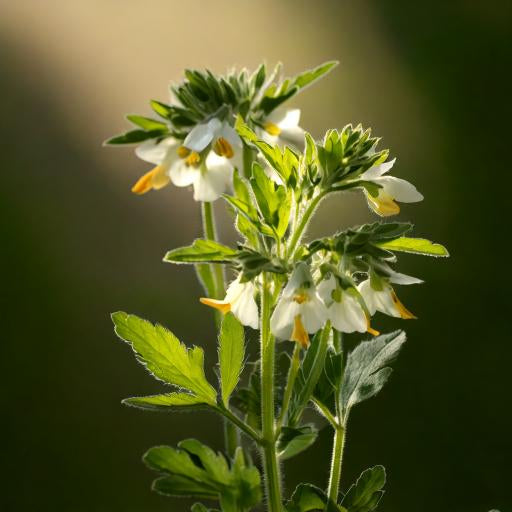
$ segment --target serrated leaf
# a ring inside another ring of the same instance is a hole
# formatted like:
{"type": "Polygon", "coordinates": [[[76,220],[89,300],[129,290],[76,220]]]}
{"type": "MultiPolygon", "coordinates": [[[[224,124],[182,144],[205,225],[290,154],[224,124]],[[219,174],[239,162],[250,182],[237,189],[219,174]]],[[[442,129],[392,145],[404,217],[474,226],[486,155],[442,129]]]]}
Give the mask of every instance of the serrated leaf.
{"type": "Polygon", "coordinates": [[[337,61],[328,61],[310,70],[307,70],[294,77],[291,81],[291,86],[296,87],[300,90],[310,85],[331,71],[335,67],[340,63],[337,61]]]}
{"type": "Polygon", "coordinates": [[[326,505],[328,501],[324,492],[314,485],[302,483],[297,486],[290,500],[286,505],[286,512],[317,512],[324,511],[326,505]]]}
{"type": "Polygon", "coordinates": [[[204,372],[204,354],[202,349],[198,347],[187,349],[172,332],[159,324],[155,325],[134,315],[130,315],[124,312],[117,312],[112,314],[116,334],[123,340],[131,345],[139,361],[157,378],[169,384],[188,390],[208,404],[215,405],[217,393],[213,387],[207,381],[204,372]]]}
{"type": "Polygon", "coordinates": [[[221,263],[227,263],[237,254],[236,250],[212,240],[197,239],[191,246],[183,247],[168,251],[164,257],[164,262],[179,263],[206,263],[210,262],[221,263]]]}
{"type": "Polygon", "coordinates": [[[260,477],[258,470],[253,466],[246,465],[242,450],[238,447],[231,468],[223,455],[215,452],[208,447],[193,439],[189,439],[179,443],[177,449],[167,446],[154,447],[145,454],[144,461],[150,468],[165,474],[155,481],[152,486],[156,491],[169,496],[191,496],[212,499],[219,499],[223,512],[237,512],[248,509],[260,502],[261,498],[260,477]]]}
{"type": "Polygon", "coordinates": [[[191,394],[187,393],[173,392],[175,393],[170,393],[139,397],[133,397],[122,400],[122,403],[131,406],[147,410],[160,411],[183,410],[195,410],[206,404],[206,402],[200,398],[191,394]]]}
{"type": "Polygon", "coordinates": [[[383,494],[382,490],[386,481],[386,472],[383,466],[378,465],[363,471],[355,484],[351,486],[341,501],[341,505],[349,512],[370,512],[376,508],[383,494]]]}
{"type": "Polygon", "coordinates": [[[291,458],[307,449],[315,442],[319,432],[311,425],[307,425],[298,428],[282,427],[277,447],[280,460],[285,460],[291,458]]]}
{"type": "Polygon", "coordinates": [[[221,393],[224,405],[228,406],[230,396],[238,384],[244,361],[245,351],[244,328],[232,313],[228,313],[223,318],[219,339],[219,361],[220,371],[221,393]]]}
{"type": "Polygon", "coordinates": [[[392,371],[388,365],[394,361],[406,339],[405,333],[401,331],[396,331],[391,333],[375,337],[371,340],[362,342],[348,355],[347,362],[345,367],[341,389],[341,403],[344,423],[346,421],[351,408],[355,405],[377,394],[383,387],[392,371]]]}
{"type": "Polygon", "coordinates": [[[449,257],[449,252],[442,244],[434,243],[426,239],[418,238],[402,237],[394,240],[378,244],[378,246],[387,250],[404,252],[439,257],[449,257]]]}

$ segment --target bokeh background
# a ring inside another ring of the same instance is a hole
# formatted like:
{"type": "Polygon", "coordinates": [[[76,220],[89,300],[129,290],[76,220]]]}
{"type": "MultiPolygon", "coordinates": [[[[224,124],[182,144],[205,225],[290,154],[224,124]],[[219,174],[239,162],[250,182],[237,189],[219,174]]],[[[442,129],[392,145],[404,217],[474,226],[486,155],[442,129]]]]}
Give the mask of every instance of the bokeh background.
{"type": "MultiPolygon", "coordinates": [[[[414,182],[427,198],[421,204],[404,206],[401,218],[416,222],[416,233],[444,243],[452,250],[450,261],[402,256],[402,270],[425,279],[426,285],[401,289],[401,298],[420,318],[405,325],[381,317],[375,325],[390,329],[405,326],[410,340],[398,361],[392,381],[378,398],[361,405],[353,414],[342,486],[346,487],[363,468],[379,463],[389,468],[388,491],[380,509],[384,512],[413,511],[483,512],[495,507],[504,512],[511,510],[510,289],[509,249],[510,227],[509,132],[510,112],[510,10],[505,2],[314,1],[240,0],[210,2],[79,0],[0,0],[0,37],[1,149],[0,224],[2,283],[2,457],[6,489],[0,495],[2,511],[121,512],[187,510],[185,504],[149,492],[152,475],[139,461],[146,448],[193,436],[221,449],[221,425],[214,416],[148,414],[121,406],[122,398],[161,390],[113,334],[108,312],[122,309],[168,325],[183,340],[206,347],[210,371],[215,362],[215,340],[210,313],[196,301],[200,292],[193,271],[160,263],[165,250],[186,244],[200,233],[199,213],[189,191],[170,187],[143,197],[130,195],[131,184],[147,167],[128,149],[103,149],[102,140],[127,128],[123,113],[149,113],[148,98],[168,100],[168,82],[180,79],[184,67],[208,67],[220,73],[233,65],[255,68],[263,58],[271,65],[281,60],[290,74],[332,58],[342,63],[329,77],[293,100],[303,111],[302,125],[319,138],[326,129],[357,121],[373,128],[397,157],[396,174],[414,182]]],[[[360,195],[347,195],[326,201],[312,226],[311,237],[372,219],[360,195]]],[[[287,464],[289,492],[299,480],[326,484],[331,438],[325,429],[316,446],[287,464]]],[[[225,241],[234,236],[226,221],[220,228],[225,241]]]]}

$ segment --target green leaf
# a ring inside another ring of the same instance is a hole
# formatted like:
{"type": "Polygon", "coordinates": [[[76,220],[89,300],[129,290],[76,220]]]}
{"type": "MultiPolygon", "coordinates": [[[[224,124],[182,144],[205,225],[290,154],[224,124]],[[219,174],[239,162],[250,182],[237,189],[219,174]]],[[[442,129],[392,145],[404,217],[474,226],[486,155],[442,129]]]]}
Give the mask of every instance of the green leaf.
{"type": "Polygon", "coordinates": [[[169,119],[171,115],[172,110],[171,106],[156,100],[150,100],[150,105],[154,112],[161,116],[161,117],[165,119],[169,119]]]}
{"type": "Polygon", "coordinates": [[[139,143],[149,139],[160,137],[166,133],[165,131],[160,129],[156,130],[150,130],[148,131],[140,129],[136,129],[117,136],[112,137],[104,142],[104,145],[111,145],[134,144],[139,143]]]}
{"type": "Polygon", "coordinates": [[[349,512],[370,512],[376,508],[383,494],[383,490],[386,480],[386,476],[385,467],[378,465],[364,471],[360,476],[355,484],[352,485],[341,501],[341,505],[349,512]]]}
{"type": "Polygon", "coordinates": [[[172,332],[158,324],[154,325],[134,315],[130,315],[124,312],[117,312],[112,314],[112,319],[115,325],[115,332],[120,338],[130,344],[140,362],[157,378],[165,382],[191,391],[194,395],[208,404],[215,405],[217,394],[215,390],[207,381],[204,372],[204,354],[202,349],[198,347],[187,349],[172,332]]]}
{"type": "Polygon", "coordinates": [[[291,87],[296,87],[300,90],[310,85],[331,71],[335,67],[340,63],[337,61],[329,61],[320,65],[315,68],[301,73],[293,78],[291,82],[291,87]]]}
{"type": "Polygon", "coordinates": [[[328,500],[324,492],[314,485],[302,483],[297,486],[290,500],[286,505],[286,512],[320,512],[324,510],[328,500]]]}
{"type": "Polygon", "coordinates": [[[146,131],[157,130],[167,131],[167,125],[159,121],[147,117],[131,114],[126,116],[127,119],[134,124],[139,127],[146,131]]]}
{"type": "Polygon", "coordinates": [[[392,371],[389,366],[397,356],[406,338],[404,331],[397,331],[379,336],[369,341],[361,342],[348,356],[344,372],[341,390],[341,400],[343,419],[346,424],[350,409],[355,405],[377,394],[382,388],[388,379],[392,371]]]}
{"type": "Polygon", "coordinates": [[[208,262],[225,263],[229,262],[238,252],[230,248],[213,240],[198,239],[190,246],[175,249],[166,253],[163,261],[174,263],[204,263],[208,262]]]}
{"type": "Polygon", "coordinates": [[[161,446],[150,449],[144,456],[144,462],[152,469],[159,471],[165,475],[155,480],[153,487],[157,492],[170,496],[190,496],[220,500],[223,512],[238,512],[252,507],[261,501],[261,489],[259,472],[255,467],[246,465],[242,450],[238,447],[231,468],[223,455],[215,452],[208,447],[193,439],[189,439],[179,443],[177,449],[166,446],[161,446]]]}
{"type": "Polygon", "coordinates": [[[434,243],[426,239],[418,238],[402,237],[391,241],[380,243],[377,245],[380,247],[387,250],[404,252],[439,257],[449,257],[449,252],[442,244],[434,243]]]}
{"type": "Polygon", "coordinates": [[[221,392],[223,403],[227,408],[230,396],[238,384],[244,361],[245,351],[244,330],[241,324],[231,312],[224,316],[221,327],[219,339],[219,358],[220,372],[221,392]]]}
{"type": "Polygon", "coordinates": [[[188,393],[172,392],[174,393],[169,393],[149,396],[128,398],[121,401],[122,403],[131,406],[147,410],[160,411],[183,410],[189,410],[196,409],[202,405],[204,406],[206,402],[200,398],[188,393]]]}
{"type": "Polygon", "coordinates": [[[316,440],[318,432],[312,425],[307,425],[299,428],[283,427],[282,428],[277,447],[279,456],[281,460],[286,460],[300,453],[310,447],[316,440]]]}
{"type": "Polygon", "coordinates": [[[288,422],[289,426],[295,426],[298,422],[311,397],[324,369],[327,350],[327,340],[323,339],[324,331],[320,330],[314,336],[302,362],[301,367],[296,379],[289,408],[288,417],[288,422]]]}

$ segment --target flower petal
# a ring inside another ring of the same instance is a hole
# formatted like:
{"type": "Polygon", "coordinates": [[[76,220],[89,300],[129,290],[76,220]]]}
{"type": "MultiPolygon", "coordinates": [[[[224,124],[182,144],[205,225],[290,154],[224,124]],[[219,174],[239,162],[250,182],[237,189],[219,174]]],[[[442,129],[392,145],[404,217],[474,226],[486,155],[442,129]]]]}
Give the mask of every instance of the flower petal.
{"type": "Polygon", "coordinates": [[[372,288],[371,285],[370,279],[367,279],[359,284],[357,288],[363,298],[370,315],[374,315],[377,310],[376,294],[378,292],[372,288]]]}
{"type": "Polygon", "coordinates": [[[171,137],[169,137],[157,143],[155,139],[145,141],[135,148],[135,153],[137,157],[147,162],[157,165],[163,162],[168,155],[172,157],[172,151],[179,146],[179,143],[171,137]]]}
{"type": "Polygon", "coordinates": [[[169,177],[167,176],[166,169],[163,165],[159,165],[154,168],[148,172],[143,175],[135,184],[132,188],[131,191],[136,194],[140,195],[144,194],[153,189],[157,190],[167,185],[169,181],[169,177]]]}
{"type": "Polygon", "coordinates": [[[293,330],[294,322],[296,315],[300,313],[299,308],[300,306],[293,300],[282,297],[278,303],[272,315],[270,322],[271,331],[278,339],[290,339],[293,330]]]}
{"type": "Polygon", "coordinates": [[[366,332],[368,325],[365,313],[357,299],[347,292],[343,293],[341,302],[334,302],[329,309],[329,316],[334,327],[341,332],[351,333],[356,331],[359,332],[366,332]]]}
{"type": "Polygon", "coordinates": [[[336,288],[336,280],[332,274],[331,274],[329,278],[321,281],[317,287],[317,291],[319,295],[326,305],[329,306],[333,302],[332,293],[336,288]]]}
{"type": "Polygon", "coordinates": [[[258,308],[254,296],[254,286],[250,283],[239,285],[242,286],[242,291],[237,300],[231,304],[233,314],[236,316],[241,323],[254,329],[258,329],[259,319],[258,308]]]}
{"type": "Polygon", "coordinates": [[[169,175],[172,182],[175,186],[180,187],[185,187],[191,185],[198,177],[200,173],[200,169],[196,167],[187,165],[185,163],[183,160],[179,159],[178,161],[174,162],[169,171],[169,175]]]}
{"type": "Polygon", "coordinates": [[[309,300],[301,304],[302,321],[305,328],[309,333],[314,333],[324,326],[327,319],[327,311],[326,306],[315,291],[310,297],[309,300]]]}
{"type": "Polygon", "coordinates": [[[377,197],[373,196],[364,189],[364,192],[366,196],[369,207],[375,212],[381,216],[390,216],[398,214],[400,212],[400,208],[398,204],[394,201],[392,196],[387,193],[381,188],[378,193],[377,197]]]}
{"type": "Polygon", "coordinates": [[[211,151],[206,162],[206,169],[200,170],[194,183],[194,199],[197,201],[203,201],[207,202],[216,200],[227,190],[231,182],[233,169],[231,165],[225,158],[219,157],[211,151]]]}
{"type": "Polygon", "coordinates": [[[396,160],[396,158],[392,160],[378,165],[375,165],[363,173],[360,177],[360,179],[371,181],[382,176],[384,174],[388,172],[393,166],[396,160]]]}
{"type": "Polygon", "coordinates": [[[423,196],[412,184],[405,180],[390,176],[386,176],[373,180],[378,184],[382,186],[384,191],[397,201],[407,203],[418,202],[423,200],[423,196]]]}
{"type": "Polygon", "coordinates": [[[196,125],[188,134],[183,143],[185,147],[193,151],[200,152],[208,146],[221,126],[221,121],[216,118],[212,118],[209,122],[196,125]]]}
{"type": "Polygon", "coordinates": [[[223,315],[231,311],[231,307],[230,303],[224,300],[221,300],[203,297],[199,299],[201,303],[209,306],[220,311],[223,315]]]}

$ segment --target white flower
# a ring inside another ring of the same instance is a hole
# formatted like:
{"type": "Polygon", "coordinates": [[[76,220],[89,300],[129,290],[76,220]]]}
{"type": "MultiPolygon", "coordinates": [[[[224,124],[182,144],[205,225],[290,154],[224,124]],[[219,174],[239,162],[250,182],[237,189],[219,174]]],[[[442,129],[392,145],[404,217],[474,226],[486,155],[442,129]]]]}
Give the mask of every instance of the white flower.
{"type": "Polygon", "coordinates": [[[368,332],[375,335],[380,333],[370,327],[369,319],[357,297],[354,292],[349,289],[344,290],[338,286],[335,278],[331,275],[329,279],[323,280],[318,287],[318,291],[327,306],[328,316],[334,328],[339,331],[347,333],[358,332],[368,332]]]}
{"type": "MultiPolygon", "coordinates": [[[[369,312],[372,315],[379,311],[390,316],[397,317],[404,319],[412,319],[416,318],[400,301],[392,287],[386,282],[382,280],[382,290],[377,290],[371,286],[371,280],[367,279],[359,284],[358,289],[363,297],[369,312]]],[[[411,277],[401,274],[397,274],[400,276],[411,277]]],[[[414,284],[412,281],[407,284],[414,284]]],[[[415,278],[410,278],[411,280],[415,280],[415,278]]]]}
{"type": "Polygon", "coordinates": [[[304,130],[299,126],[300,116],[301,114],[300,109],[287,110],[278,108],[269,115],[263,124],[263,128],[261,131],[262,138],[268,143],[273,145],[281,143],[291,143],[300,149],[304,144],[304,130]]]}
{"type": "Polygon", "coordinates": [[[255,286],[251,281],[243,283],[240,282],[240,276],[231,283],[226,292],[225,300],[220,300],[208,298],[201,298],[200,300],[202,303],[215,308],[225,314],[231,311],[238,320],[244,325],[257,329],[259,320],[258,309],[255,299],[254,300],[255,286]]]}
{"type": "Polygon", "coordinates": [[[327,319],[327,311],[325,305],[317,292],[308,267],[305,263],[299,263],[294,270],[284,290],[272,315],[270,322],[271,331],[278,338],[296,341],[305,349],[309,344],[309,338],[308,333],[314,333],[323,327],[327,319]]]}
{"type": "Polygon", "coordinates": [[[211,144],[211,148],[215,154],[228,160],[235,167],[240,168],[242,161],[242,152],[243,144],[237,132],[225,121],[221,121],[217,118],[213,118],[206,123],[196,125],[188,134],[183,143],[183,146],[194,152],[200,153],[204,150],[211,144]]]}
{"type": "Polygon", "coordinates": [[[363,189],[370,207],[373,210],[381,216],[388,216],[398,214],[400,209],[396,201],[407,203],[417,202],[423,200],[423,195],[410,183],[402,179],[390,176],[384,176],[393,166],[396,159],[372,167],[363,173],[359,178],[361,180],[372,182],[380,186],[377,197],[373,197],[366,189],[363,189]]]}
{"type": "Polygon", "coordinates": [[[202,163],[203,156],[196,151],[192,151],[173,138],[169,137],[159,142],[153,140],[147,141],[138,146],[135,151],[137,156],[145,161],[156,164],[156,167],[142,176],[133,187],[132,191],[137,194],[143,194],[153,189],[157,190],[165,186],[171,181],[175,186],[182,187],[193,185],[194,191],[194,200],[199,201],[213,201],[217,199],[224,193],[231,183],[233,167],[227,158],[219,156],[214,152],[210,152],[202,163]]]}

